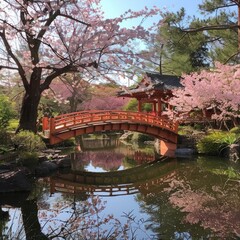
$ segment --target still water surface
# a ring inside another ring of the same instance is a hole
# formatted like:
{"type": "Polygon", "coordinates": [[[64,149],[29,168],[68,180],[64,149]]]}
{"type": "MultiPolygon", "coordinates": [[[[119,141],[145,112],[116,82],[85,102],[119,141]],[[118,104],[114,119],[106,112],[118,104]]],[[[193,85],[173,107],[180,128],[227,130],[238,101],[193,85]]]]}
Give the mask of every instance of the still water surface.
{"type": "Polygon", "coordinates": [[[72,152],[72,170],[59,172],[50,177],[38,180],[34,189],[30,194],[25,194],[14,195],[9,202],[2,206],[3,210],[11,213],[8,217],[1,220],[1,232],[0,239],[115,239],[231,239],[240,239],[240,165],[231,163],[226,159],[199,156],[194,158],[168,159],[162,158],[156,159],[155,149],[148,147],[143,148],[122,144],[108,146],[101,144],[86,142],[84,151],[78,152],[72,152]]]}

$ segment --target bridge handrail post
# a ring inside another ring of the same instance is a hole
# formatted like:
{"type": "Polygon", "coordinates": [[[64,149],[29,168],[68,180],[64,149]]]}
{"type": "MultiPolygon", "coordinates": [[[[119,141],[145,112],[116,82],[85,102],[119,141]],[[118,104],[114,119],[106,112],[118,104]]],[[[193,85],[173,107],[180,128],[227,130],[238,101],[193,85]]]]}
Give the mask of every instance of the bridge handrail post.
{"type": "Polygon", "coordinates": [[[50,126],[49,131],[50,129],[50,135],[55,132],[55,119],[54,118],[50,118],[50,126]]]}
{"type": "Polygon", "coordinates": [[[43,117],[42,120],[42,129],[43,133],[45,130],[49,130],[49,118],[47,117],[43,117]]]}

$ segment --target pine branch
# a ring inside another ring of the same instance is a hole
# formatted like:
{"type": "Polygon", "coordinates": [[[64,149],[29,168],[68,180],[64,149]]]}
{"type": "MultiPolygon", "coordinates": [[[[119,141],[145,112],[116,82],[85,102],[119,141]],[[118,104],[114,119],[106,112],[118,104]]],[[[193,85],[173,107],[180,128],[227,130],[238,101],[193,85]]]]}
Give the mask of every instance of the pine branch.
{"type": "Polygon", "coordinates": [[[222,30],[231,29],[235,29],[239,27],[238,24],[232,24],[230,25],[217,25],[205,26],[197,28],[193,28],[181,29],[182,32],[189,32],[187,33],[194,32],[198,32],[208,30],[222,30]]]}

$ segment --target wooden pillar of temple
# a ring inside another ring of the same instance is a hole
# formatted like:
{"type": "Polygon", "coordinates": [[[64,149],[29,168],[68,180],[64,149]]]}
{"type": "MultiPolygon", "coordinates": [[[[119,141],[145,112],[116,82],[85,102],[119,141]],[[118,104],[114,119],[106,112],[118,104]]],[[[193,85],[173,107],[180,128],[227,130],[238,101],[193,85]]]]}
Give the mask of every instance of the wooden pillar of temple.
{"type": "Polygon", "coordinates": [[[158,115],[157,112],[157,105],[155,101],[153,103],[153,112],[156,114],[154,115],[158,115]]]}
{"type": "Polygon", "coordinates": [[[136,99],[138,100],[138,112],[141,112],[142,110],[142,103],[140,99],[136,99]]]}
{"type": "Polygon", "coordinates": [[[158,108],[157,115],[160,116],[161,116],[162,109],[162,105],[161,100],[162,99],[158,98],[157,105],[157,110],[158,108]]]}

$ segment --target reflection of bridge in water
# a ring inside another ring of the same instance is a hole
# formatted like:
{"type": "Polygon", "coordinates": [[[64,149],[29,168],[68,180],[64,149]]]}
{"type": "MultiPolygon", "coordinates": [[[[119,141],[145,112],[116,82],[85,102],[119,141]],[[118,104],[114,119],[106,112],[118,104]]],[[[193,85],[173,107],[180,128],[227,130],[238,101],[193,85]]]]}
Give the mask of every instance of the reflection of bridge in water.
{"type": "Polygon", "coordinates": [[[173,175],[176,168],[176,162],[172,160],[170,161],[164,160],[166,161],[158,161],[146,164],[133,168],[125,170],[119,171],[99,173],[81,171],[73,172],[65,174],[60,174],[60,173],[55,176],[48,178],[50,185],[50,193],[60,192],[74,194],[79,194],[84,193],[102,196],[116,196],[134,194],[140,192],[145,195],[152,191],[149,190],[166,181],[173,175]]]}

